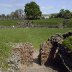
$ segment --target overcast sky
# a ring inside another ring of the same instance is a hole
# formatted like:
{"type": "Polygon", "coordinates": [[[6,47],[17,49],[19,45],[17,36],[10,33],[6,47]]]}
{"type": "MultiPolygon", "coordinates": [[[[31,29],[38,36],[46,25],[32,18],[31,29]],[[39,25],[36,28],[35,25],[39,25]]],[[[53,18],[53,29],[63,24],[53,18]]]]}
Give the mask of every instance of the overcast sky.
{"type": "Polygon", "coordinates": [[[60,9],[70,9],[68,10],[72,11],[72,0],[0,0],[0,14],[9,14],[13,11],[15,11],[17,9],[23,9],[24,11],[24,8],[25,4],[30,2],[33,1],[34,1],[39,5],[42,12],[44,14],[56,13],[60,11],[60,9]]]}

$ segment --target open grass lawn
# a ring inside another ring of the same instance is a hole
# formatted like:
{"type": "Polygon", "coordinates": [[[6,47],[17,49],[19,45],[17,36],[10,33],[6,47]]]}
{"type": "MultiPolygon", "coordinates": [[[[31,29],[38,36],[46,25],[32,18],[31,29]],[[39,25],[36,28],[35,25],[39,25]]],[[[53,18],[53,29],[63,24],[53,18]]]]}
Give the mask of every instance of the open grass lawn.
{"type": "Polygon", "coordinates": [[[31,42],[34,46],[35,48],[39,48],[40,44],[44,42],[44,41],[48,41],[47,40],[50,36],[55,34],[58,33],[64,33],[70,31],[72,31],[72,29],[56,29],[52,28],[54,29],[50,28],[52,29],[46,28],[21,28],[17,29],[0,29],[0,42],[4,42],[7,43],[11,42],[15,43],[20,42],[31,42]]]}

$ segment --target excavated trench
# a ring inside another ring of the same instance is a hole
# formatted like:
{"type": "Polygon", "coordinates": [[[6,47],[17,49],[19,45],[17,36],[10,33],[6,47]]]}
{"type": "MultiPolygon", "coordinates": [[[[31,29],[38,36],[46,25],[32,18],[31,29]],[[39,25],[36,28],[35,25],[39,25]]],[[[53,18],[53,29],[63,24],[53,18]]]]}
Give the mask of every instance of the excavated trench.
{"type": "Polygon", "coordinates": [[[72,36],[72,32],[68,32],[68,33],[61,35],[57,34],[53,36],[51,36],[51,38],[47,41],[42,44],[41,43],[40,49],[39,51],[35,50],[34,49],[31,43],[19,44],[16,45],[13,51],[12,56],[9,60],[9,62],[8,62],[10,65],[11,66],[9,70],[11,71],[12,69],[12,72],[72,72],[72,52],[67,48],[62,45],[62,43],[63,39],[68,38],[66,37],[72,36]]]}
{"type": "Polygon", "coordinates": [[[57,34],[53,36],[52,35],[50,39],[47,39],[49,40],[45,43],[43,43],[41,49],[40,47],[40,52],[38,58],[41,65],[45,65],[49,67],[49,66],[53,68],[54,69],[58,70],[58,72],[72,72],[72,51],[70,50],[68,49],[70,48],[65,47],[62,43],[64,39],[69,38],[67,37],[72,36],[72,32],[68,32],[68,33],[62,35],[58,34],[57,34]],[[52,48],[51,45],[49,45],[49,43],[52,44],[52,48]],[[50,52],[49,50],[50,48],[50,52]]]}
{"type": "Polygon", "coordinates": [[[33,50],[33,47],[31,43],[25,43],[25,44],[17,44],[14,46],[15,48],[13,49],[12,57],[10,58],[9,63],[11,65],[11,68],[8,70],[13,72],[48,72],[49,71],[49,72],[58,72],[50,67],[46,67],[46,66],[42,65],[39,64],[39,62],[38,62],[38,55],[39,55],[39,51],[38,50],[33,50]],[[33,54],[29,55],[30,54],[30,52],[33,52],[33,54]],[[25,56],[21,59],[22,56],[25,56]],[[29,50],[30,48],[31,50],[29,50]],[[31,58],[31,56],[33,57],[31,58]],[[23,50],[25,50],[23,51],[23,50]],[[31,60],[31,59],[33,59],[31,60]],[[29,54],[28,53],[29,53],[29,54]],[[29,56],[28,55],[29,55],[29,56]],[[31,59],[30,58],[31,58],[31,59]],[[22,60],[22,61],[21,61],[22,60]],[[33,61],[32,61],[33,60],[33,61]]]}

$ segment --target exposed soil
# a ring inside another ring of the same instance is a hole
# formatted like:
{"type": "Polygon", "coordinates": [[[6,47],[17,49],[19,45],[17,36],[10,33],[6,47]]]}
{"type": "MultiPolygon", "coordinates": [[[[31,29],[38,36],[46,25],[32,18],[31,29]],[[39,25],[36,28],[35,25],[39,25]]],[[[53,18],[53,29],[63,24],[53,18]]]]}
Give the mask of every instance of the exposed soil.
{"type": "Polygon", "coordinates": [[[33,66],[26,67],[26,66],[21,65],[20,72],[57,72],[57,71],[49,67],[42,66],[38,64],[37,57],[39,53],[36,49],[33,56],[34,56],[34,61],[33,66]]]}
{"type": "MultiPolygon", "coordinates": [[[[13,59],[11,56],[11,60],[14,60],[11,62],[15,63],[13,68],[11,68],[10,71],[6,71],[9,72],[59,72],[56,70],[54,70],[54,68],[43,66],[45,65],[40,65],[38,62],[38,60],[39,50],[34,50],[33,58],[34,60],[33,65],[28,66],[20,64],[20,62],[18,60],[20,59],[19,55],[20,57],[18,50],[16,49],[17,50],[13,52],[13,59]],[[17,70],[16,68],[17,65],[17,70]],[[11,70],[12,69],[12,71],[11,70]]],[[[12,44],[12,47],[15,48],[19,48],[19,45],[23,44],[21,43],[15,43],[17,44],[12,44]]]]}

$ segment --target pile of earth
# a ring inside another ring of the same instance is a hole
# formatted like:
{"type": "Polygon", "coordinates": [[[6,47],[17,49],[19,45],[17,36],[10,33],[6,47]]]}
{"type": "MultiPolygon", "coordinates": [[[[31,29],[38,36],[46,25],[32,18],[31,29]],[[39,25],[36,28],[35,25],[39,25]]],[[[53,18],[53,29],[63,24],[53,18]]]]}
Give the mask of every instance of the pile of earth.
{"type": "Polygon", "coordinates": [[[42,65],[51,66],[59,69],[60,72],[72,72],[72,51],[67,47],[63,45],[63,40],[68,37],[71,36],[72,36],[72,32],[68,32],[68,33],[61,35],[62,34],[58,34],[51,36],[52,37],[48,39],[47,42],[43,43],[41,46],[40,51],[38,57],[39,63],[42,65]]]}

